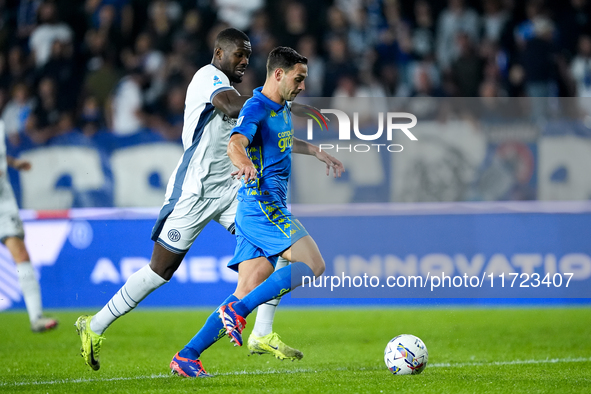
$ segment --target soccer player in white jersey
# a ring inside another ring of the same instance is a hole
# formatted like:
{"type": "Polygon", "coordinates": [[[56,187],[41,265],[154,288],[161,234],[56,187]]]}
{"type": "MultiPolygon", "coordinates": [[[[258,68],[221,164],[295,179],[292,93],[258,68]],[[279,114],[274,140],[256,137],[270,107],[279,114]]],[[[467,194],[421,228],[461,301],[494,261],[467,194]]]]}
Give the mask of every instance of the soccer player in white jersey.
{"type": "Polygon", "coordinates": [[[16,264],[18,278],[29,317],[32,332],[42,332],[56,328],[58,324],[57,320],[43,316],[41,292],[34,268],[31,263],[29,255],[25,246],[23,225],[18,212],[18,208],[13,191],[8,179],[7,165],[19,170],[29,170],[31,166],[30,162],[12,157],[7,155],[5,141],[4,123],[0,119],[0,240],[8,249],[16,264]]]}
{"type": "MultiPolygon", "coordinates": [[[[152,239],[155,243],[150,263],[129,277],[126,283],[96,315],[79,317],[75,324],[82,343],[81,354],[87,364],[95,371],[100,368],[99,357],[104,332],[116,319],[134,309],[145,297],[170,280],[198,235],[211,220],[215,220],[234,234],[237,202],[236,197],[240,184],[239,180],[232,178],[233,166],[226,153],[231,130],[244,103],[250,97],[241,95],[233,88],[232,83],[240,83],[245,72],[252,51],[248,36],[239,30],[230,28],[219,33],[216,40],[212,63],[199,69],[187,89],[182,137],[184,153],[169,180],[164,203],[152,233],[152,239]]],[[[303,353],[284,344],[272,330],[272,322],[277,303],[271,302],[259,308],[256,324],[248,344],[252,353],[269,353],[281,359],[302,359],[303,353]]],[[[280,267],[289,264],[285,260],[280,267]]]]}

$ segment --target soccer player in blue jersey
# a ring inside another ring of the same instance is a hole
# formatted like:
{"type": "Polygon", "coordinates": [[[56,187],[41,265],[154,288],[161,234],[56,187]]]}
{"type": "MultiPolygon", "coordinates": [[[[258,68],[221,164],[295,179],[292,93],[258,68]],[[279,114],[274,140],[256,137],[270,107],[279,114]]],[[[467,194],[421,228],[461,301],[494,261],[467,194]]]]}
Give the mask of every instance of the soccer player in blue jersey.
{"type": "Polygon", "coordinates": [[[294,138],[291,116],[290,102],[305,88],[304,80],[307,76],[307,59],[290,48],[278,47],[270,53],[267,63],[267,78],[264,86],[255,90],[253,97],[246,102],[241,111],[228,146],[228,157],[238,169],[232,174],[244,180],[238,194],[238,207],[236,215],[237,246],[234,257],[228,265],[239,272],[238,287],[210,317],[204,326],[188,344],[173,357],[170,365],[172,372],[188,377],[209,377],[199,358],[203,351],[220,338],[217,334],[221,325],[236,346],[242,346],[242,331],[246,323],[245,318],[259,305],[279,297],[300,285],[303,277],[318,277],[324,272],[325,264],[316,244],[298,220],[293,218],[286,206],[287,185],[291,170],[291,152],[312,155],[326,164],[327,176],[332,168],[335,178],[345,170],[339,161],[317,147],[304,141],[294,138]],[[291,266],[274,270],[279,256],[292,262],[291,266]]]}

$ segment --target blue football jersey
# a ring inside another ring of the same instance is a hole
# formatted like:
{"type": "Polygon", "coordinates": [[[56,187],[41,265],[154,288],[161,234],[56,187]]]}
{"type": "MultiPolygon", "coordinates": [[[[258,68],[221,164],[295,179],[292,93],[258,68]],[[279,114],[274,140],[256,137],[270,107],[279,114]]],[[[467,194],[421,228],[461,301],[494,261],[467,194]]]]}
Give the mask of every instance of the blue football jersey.
{"type": "Polygon", "coordinates": [[[247,137],[250,143],[246,149],[248,155],[258,172],[257,178],[243,184],[237,197],[242,200],[253,200],[270,199],[285,203],[287,196],[288,181],[291,171],[291,155],[294,133],[289,104],[281,105],[271,100],[261,93],[262,87],[254,89],[253,96],[244,105],[240,112],[237,124],[232,130],[232,134],[239,133],[247,137]]]}

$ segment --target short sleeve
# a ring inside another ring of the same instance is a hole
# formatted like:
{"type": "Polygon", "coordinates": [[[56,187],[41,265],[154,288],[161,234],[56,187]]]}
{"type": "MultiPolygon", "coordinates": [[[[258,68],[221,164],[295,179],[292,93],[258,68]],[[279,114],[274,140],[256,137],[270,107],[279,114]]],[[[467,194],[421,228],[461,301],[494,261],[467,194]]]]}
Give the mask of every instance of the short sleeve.
{"type": "Polygon", "coordinates": [[[216,95],[224,91],[231,90],[235,90],[230,84],[228,77],[221,71],[215,68],[212,64],[206,68],[203,69],[203,73],[199,77],[199,90],[201,90],[203,95],[211,102],[216,95]]]}
{"type": "Polygon", "coordinates": [[[263,106],[259,105],[257,101],[251,99],[247,101],[241,110],[235,126],[232,131],[232,134],[238,133],[246,136],[251,144],[265,114],[265,109],[263,106]]]}

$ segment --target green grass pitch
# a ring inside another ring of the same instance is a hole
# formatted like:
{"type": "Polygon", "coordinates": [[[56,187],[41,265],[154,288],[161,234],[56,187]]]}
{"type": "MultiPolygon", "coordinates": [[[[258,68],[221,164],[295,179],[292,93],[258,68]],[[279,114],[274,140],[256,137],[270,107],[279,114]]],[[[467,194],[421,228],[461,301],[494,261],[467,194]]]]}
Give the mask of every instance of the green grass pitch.
{"type": "MultiPolygon", "coordinates": [[[[101,355],[101,371],[92,372],[79,355],[79,340],[73,325],[79,312],[55,311],[50,314],[59,318],[61,325],[56,331],[42,334],[30,333],[25,312],[4,312],[0,314],[0,393],[160,393],[203,392],[368,393],[591,393],[591,310],[587,308],[428,308],[411,309],[369,308],[345,309],[295,309],[283,307],[276,315],[275,329],[287,343],[297,347],[306,354],[302,361],[279,361],[267,355],[250,357],[246,348],[233,348],[226,337],[205,352],[202,359],[207,370],[216,377],[208,379],[188,379],[170,375],[168,367],[171,358],[193,335],[210,313],[204,310],[152,310],[140,308],[116,322],[107,332],[101,355]],[[400,333],[411,333],[423,339],[429,349],[429,363],[423,374],[412,376],[392,376],[383,363],[383,350],[390,339],[400,333]]],[[[245,331],[247,338],[254,321],[253,315],[245,331]]]]}

